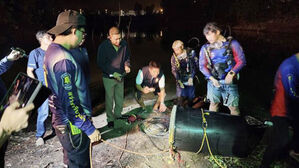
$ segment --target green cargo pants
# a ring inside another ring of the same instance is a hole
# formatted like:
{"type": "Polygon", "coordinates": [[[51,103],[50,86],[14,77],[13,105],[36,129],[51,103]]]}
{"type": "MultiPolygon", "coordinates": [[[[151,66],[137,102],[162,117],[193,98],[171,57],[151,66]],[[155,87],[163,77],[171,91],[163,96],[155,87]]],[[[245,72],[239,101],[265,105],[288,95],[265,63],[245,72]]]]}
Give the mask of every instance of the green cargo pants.
{"type": "Polygon", "coordinates": [[[124,92],[124,81],[119,82],[118,80],[103,77],[103,82],[105,90],[105,105],[107,118],[107,122],[113,121],[117,118],[121,117],[121,113],[123,108],[124,92]],[[115,101],[114,114],[113,111],[113,104],[115,101]]]}

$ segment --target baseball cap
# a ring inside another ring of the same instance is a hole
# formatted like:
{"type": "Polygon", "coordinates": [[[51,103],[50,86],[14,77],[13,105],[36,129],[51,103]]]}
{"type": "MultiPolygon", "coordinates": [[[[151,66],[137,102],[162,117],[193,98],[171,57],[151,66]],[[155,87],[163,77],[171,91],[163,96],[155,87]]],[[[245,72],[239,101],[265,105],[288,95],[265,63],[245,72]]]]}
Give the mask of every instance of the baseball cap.
{"type": "Polygon", "coordinates": [[[85,17],[81,14],[78,12],[74,10],[69,10],[62,12],[58,15],[56,23],[56,26],[49,30],[48,29],[48,33],[56,35],[58,35],[64,32],[72,26],[82,26],[86,25],[85,17]]]}

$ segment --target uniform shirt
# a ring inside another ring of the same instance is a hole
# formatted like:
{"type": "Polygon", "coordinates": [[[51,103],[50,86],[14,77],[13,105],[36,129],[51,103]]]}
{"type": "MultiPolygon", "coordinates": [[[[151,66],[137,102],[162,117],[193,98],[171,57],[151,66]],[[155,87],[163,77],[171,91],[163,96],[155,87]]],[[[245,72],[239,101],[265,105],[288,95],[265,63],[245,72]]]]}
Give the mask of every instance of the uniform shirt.
{"type": "Polygon", "coordinates": [[[90,81],[90,73],[89,62],[89,58],[88,54],[87,49],[82,47],[78,47],[78,48],[71,49],[70,51],[73,57],[76,61],[81,67],[88,83],[89,85],[90,81]]]}
{"type": "Polygon", "coordinates": [[[49,102],[50,108],[53,114],[52,122],[54,126],[61,125],[66,125],[70,122],[86,133],[88,135],[92,134],[95,130],[95,128],[89,119],[88,119],[86,114],[90,114],[91,112],[90,102],[87,102],[88,98],[88,92],[86,88],[88,87],[84,74],[79,64],[75,60],[69,51],[60,45],[58,44],[52,43],[48,48],[45,55],[44,66],[45,71],[46,75],[46,83],[51,90],[52,94],[49,98],[49,102]]]}
{"type": "MultiPolygon", "coordinates": [[[[232,40],[231,44],[231,48],[233,56],[233,60],[232,64],[233,66],[225,70],[225,72],[229,72],[231,70],[235,72],[236,74],[245,66],[246,62],[244,53],[242,48],[239,43],[235,40],[232,40]]],[[[207,58],[207,51],[208,51],[211,44],[206,44],[202,46],[202,47],[199,54],[199,68],[206,78],[207,80],[211,75],[212,77],[212,74],[209,68],[208,69],[209,63],[209,62],[207,58]]],[[[227,46],[229,42],[228,41],[224,42],[223,41],[223,45],[221,48],[217,49],[211,49],[210,52],[209,56],[212,63],[214,65],[218,63],[226,63],[228,60],[228,55],[222,55],[225,51],[225,46],[227,46]]]]}
{"type": "Polygon", "coordinates": [[[27,66],[33,68],[38,80],[41,81],[42,81],[43,84],[45,84],[44,82],[44,78],[43,65],[45,52],[44,50],[40,48],[35,48],[37,49],[32,50],[29,55],[28,62],[27,66]]]}
{"type": "MultiPolygon", "coordinates": [[[[79,47],[77,48],[71,49],[70,51],[73,57],[77,63],[78,64],[79,64],[83,72],[85,79],[87,83],[87,85],[90,84],[90,74],[89,63],[89,59],[88,54],[86,48],[79,47]]],[[[85,102],[87,105],[88,109],[92,109],[91,103],[91,99],[89,87],[86,88],[86,93],[85,102]]],[[[91,111],[87,110],[85,111],[86,115],[91,116],[91,111]]]]}
{"type": "Polygon", "coordinates": [[[270,112],[271,112],[271,116],[290,117],[294,117],[292,116],[296,115],[298,116],[299,102],[299,61],[295,54],[282,62],[276,74],[274,83],[275,89],[275,93],[270,112]]]}

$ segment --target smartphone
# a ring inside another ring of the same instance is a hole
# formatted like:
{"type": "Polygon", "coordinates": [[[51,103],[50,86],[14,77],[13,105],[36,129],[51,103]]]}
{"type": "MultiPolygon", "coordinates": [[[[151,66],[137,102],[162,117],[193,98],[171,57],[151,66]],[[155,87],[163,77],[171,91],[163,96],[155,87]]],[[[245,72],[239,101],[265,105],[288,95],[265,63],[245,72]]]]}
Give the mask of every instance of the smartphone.
{"type": "Polygon", "coordinates": [[[15,79],[8,90],[4,98],[2,99],[1,104],[1,110],[6,108],[8,106],[16,101],[20,102],[20,108],[24,107],[30,103],[34,103],[36,107],[39,107],[46,99],[49,95],[49,91],[47,89],[43,88],[42,82],[38,80],[32,78],[21,72],[20,72],[15,79]],[[39,94],[39,98],[37,100],[36,98],[39,94]]]}

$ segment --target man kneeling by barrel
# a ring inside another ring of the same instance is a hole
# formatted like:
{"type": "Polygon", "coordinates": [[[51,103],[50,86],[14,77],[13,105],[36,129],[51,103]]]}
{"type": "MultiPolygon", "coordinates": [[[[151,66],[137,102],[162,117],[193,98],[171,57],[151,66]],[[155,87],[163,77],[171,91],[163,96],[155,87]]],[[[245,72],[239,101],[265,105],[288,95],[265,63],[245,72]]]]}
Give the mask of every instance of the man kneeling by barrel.
{"type": "Polygon", "coordinates": [[[164,101],[166,95],[165,90],[165,78],[164,74],[160,70],[160,65],[154,61],[150,61],[148,66],[146,66],[139,70],[138,74],[136,78],[136,86],[137,90],[135,96],[136,99],[139,105],[145,110],[145,106],[144,101],[142,97],[143,94],[147,94],[152,92],[156,95],[158,95],[158,98],[153,108],[154,111],[164,112],[165,111],[167,107],[165,106],[164,101]]]}

